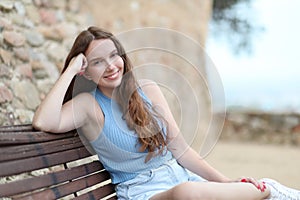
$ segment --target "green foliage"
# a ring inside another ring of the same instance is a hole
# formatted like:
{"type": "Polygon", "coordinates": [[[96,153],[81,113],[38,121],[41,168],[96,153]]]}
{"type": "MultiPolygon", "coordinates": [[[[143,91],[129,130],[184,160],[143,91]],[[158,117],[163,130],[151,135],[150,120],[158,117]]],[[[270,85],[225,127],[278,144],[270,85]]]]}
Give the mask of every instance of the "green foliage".
{"type": "Polygon", "coordinates": [[[232,49],[235,53],[239,53],[244,52],[251,53],[252,49],[253,42],[255,42],[254,36],[259,33],[264,29],[255,23],[255,20],[251,19],[255,14],[255,11],[251,8],[251,4],[252,0],[213,0],[213,9],[211,25],[212,25],[212,34],[216,37],[224,37],[228,40],[230,45],[232,49]]]}

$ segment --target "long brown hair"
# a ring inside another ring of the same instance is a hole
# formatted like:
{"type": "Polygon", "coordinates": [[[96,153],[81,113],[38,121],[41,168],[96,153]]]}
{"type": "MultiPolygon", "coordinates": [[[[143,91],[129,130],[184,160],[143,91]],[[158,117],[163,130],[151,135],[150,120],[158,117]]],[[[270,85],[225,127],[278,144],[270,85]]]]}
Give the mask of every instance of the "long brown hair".
{"type": "MultiPolygon", "coordinates": [[[[85,54],[85,52],[91,42],[96,39],[111,39],[115,45],[120,56],[124,62],[124,72],[121,84],[116,89],[115,96],[123,112],[124,119],[126,120],[128,127],[136,132],[138,136],[138,140],[141,145],[139,150],[142,152],[147,151],[148,153],[145,162],[149,161],[152,157],[163,153],[166,146],[166,142],[163,130],[163,123],[167,124],[160,115],[142,98],[137,90],[139,87],[132,71],[133,67],[123,47],[116,37],[111,33],[97,27],[89,27],[88,29],[81,32],[77,37],[66,59],[62,73],[66,70],[72,58],[81,53],[85,54]]],[[[73,78],[73,79],[69,86],[64,98],[64,103],[71,99],[75,95],[81,92],[88,91],[96,88],[96,84],[80,76],[78,76],[73,78]]]]}

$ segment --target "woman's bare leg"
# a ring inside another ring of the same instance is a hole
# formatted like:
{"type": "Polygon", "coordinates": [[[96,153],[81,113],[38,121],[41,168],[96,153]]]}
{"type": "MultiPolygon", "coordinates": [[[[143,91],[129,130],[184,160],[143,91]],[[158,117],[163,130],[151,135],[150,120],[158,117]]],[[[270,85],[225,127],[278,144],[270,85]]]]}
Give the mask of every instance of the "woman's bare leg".
{"type": "Polygon", "coordinates": [[[185,182],[166,191],[155,195],[150,200],[165,200],[170,199],[174,200],[178,199],[182,199],[189,200],[187,199],[200,200],[242,200],[240,199],[247,200],[260,200],[265,199],[269,196],[270,192],[268,188],[263,192],[257,189],[253,184],[247,183],[225,183],[203,182],[185,182]]]}

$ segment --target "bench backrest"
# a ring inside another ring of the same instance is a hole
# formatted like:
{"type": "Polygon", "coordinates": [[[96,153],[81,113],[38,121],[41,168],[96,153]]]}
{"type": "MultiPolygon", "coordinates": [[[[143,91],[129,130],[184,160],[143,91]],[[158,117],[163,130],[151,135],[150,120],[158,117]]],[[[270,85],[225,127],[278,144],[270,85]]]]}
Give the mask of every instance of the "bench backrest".
{"type": "Polygon", "coordinates": [[[108,172],[104,170],[102,164],[91,155],[86,149],[75,131],[62,134],[51,134],[34,130],[31,125],[20,125],[16,126],[10,126],[0,127],[0,199],[6,197],[16,199],[62,199],[116,199],[115,194],[114,187],[110,182],[110,178],[108,172]]]}

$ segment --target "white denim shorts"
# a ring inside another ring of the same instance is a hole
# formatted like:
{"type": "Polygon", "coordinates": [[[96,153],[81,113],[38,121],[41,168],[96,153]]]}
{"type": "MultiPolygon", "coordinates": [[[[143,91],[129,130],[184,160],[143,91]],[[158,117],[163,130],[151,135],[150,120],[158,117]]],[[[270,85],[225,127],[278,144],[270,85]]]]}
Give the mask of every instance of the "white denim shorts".
{"type": "Polygon", "coordinates": [[[181,183],[188,181],[205,182],[206,180],[199,176],[187,170],[178,164],[176,160],[172,159],[163,165],[155,169],[145,172],[139,174],[135,178],[119,184],[116,186],[116,190],[117,196],[119,200],[147,200],[156,194],[170,189],[175,186],[181,183]]]}

